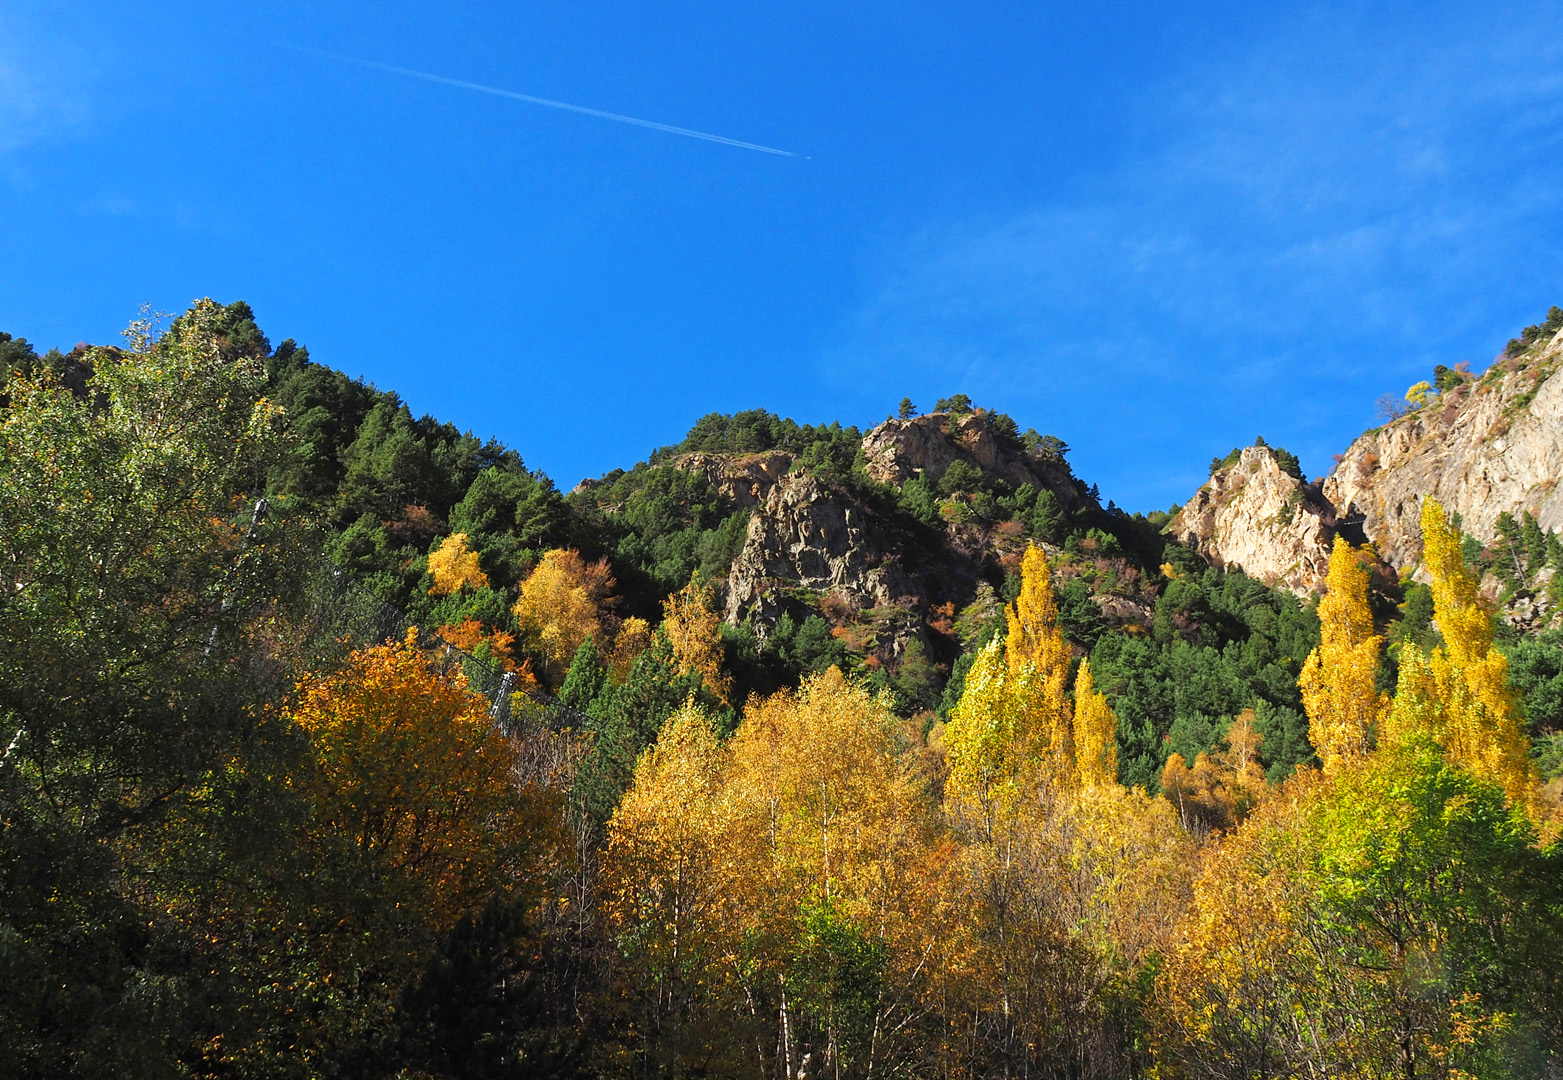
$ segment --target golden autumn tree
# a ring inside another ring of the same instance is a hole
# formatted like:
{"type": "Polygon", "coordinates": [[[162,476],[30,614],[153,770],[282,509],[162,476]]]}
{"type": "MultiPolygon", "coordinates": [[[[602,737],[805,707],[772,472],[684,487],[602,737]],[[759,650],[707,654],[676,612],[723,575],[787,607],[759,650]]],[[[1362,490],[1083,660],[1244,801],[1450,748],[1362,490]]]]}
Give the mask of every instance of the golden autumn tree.
{"type": "Polygon", "coordinates": [[[1117,719],[1103,695],[1095,689],[1088,659],[1083,659],[1076,680],[1073,728],[1075,759],[1083,787],[1092,788],[1116,783],[1118,770],[1116,737],[1117,719]]]}
{"type": "Polygon", "coordinates": [[[557,549],[548,552],[522,584],[519,597],[513,607],[524,645],[540,657],[544,675],[555,684],[562,679],[575,652],[589,636],[601,637],[603,611],[610,603],[614,582],[605,559],[587,564],[574,549],[557,549]]]}
{"type": "Polygon", "coordinates": [[[489,579],[481,568],[478,555],[468,548],[468,534],[461,532],[446,537],[437,550],[429,556],[428,570],[434,581],[428,592],[433,595],[447,595],[465,588],[486,588],[489,584],[489,579]]]}
{"type": "Polygon", "coordinates": [[[692,580],[681,590],[669,596],[663,603],[664,618],[663,629],[672,647],[674,662],[680,674],[699,672],[705,683],[724,704],[728,704],[733,679],[721,670],[725,652],[721,639],[721,616],[711,607],[709,589],[701,587],[692,580]]]}
{"type": "Polygon", "coordinates": [[[1535,795],[1536,775],[1529,751],[1529,742],[1521,728],[1518,703],[1508,683],[1507,658],[1494,646],[1491,617],[1479,603],[1476,581],[1464,562],[1459,532],[1450,525],[1442,506],[1431,498],[1424,500],[1421,515],[1425,564],[1432,579],[1435,622],[1445,642],[1427,654],[1409,644],[1403,647],[1396,696],[1385,724],[1392,738],[1402,741],[1420,734],[1442,744],[1450,759],[1480,776],[1499,782],[1513,802],[1529,806],[1535,795]]]}
{"type": "Polygon", "coordinates": [[[1070,651],[1058,622],[1058,610],[1045,553],[1036,544],[1029,545],[1022,559],[1021,588],[1016,600],[1006,610],[1007,633],[1005,643],[1006,668],[1010,676],[1029,683],[1023,703],[1030,714],[1027,723],[1044,742],[1045,751],[1053,758],[1072,758],[1071,712],[1064,696],[1070,669],[1070,651]]]}
{"type": "Polygon", "coordinates": [[[643,1054],[681,1068],[742,1071],[760,1054],[765,1073],[795,1075],[810,1059],[831,1075],[884,1070],[918,1049],[901,1032],[918,1011],[916,993],[932,939],[927,908],[943,853],[920,782],[896,751],[897,723],[886,699],[875,697],[834,670],[805,678],[801,688],[750,701],[735,735],[725,743],[692,703],[679,712],[637,766],[630,790],[609,824],[610,918],[622,941],[647,972],[643,1054]]]}
{"type": "Polygon", "coordinates": [[[445,679],[432,670],[410,630],[406,641],[356,651],[342,671],[305,680],[289,716],[309,736],[315,765],[306,782],[319,817],[313,827],[324,844],[341,841],[343,853],[364,861],[377,874],[401,882],[405,902],[424,912],[430,927],[447,928],[490,896],[538,881],[552,839],[549,800],[539,793],[519,790],[512,775],[517,763],[515,746],[492,727],[487,700],[466,690],[460,675],[445,679]]]}
{"type": "Polygon", "coordinates": [[[632,783],[609,822],[604,870],[607,917],[641,976],[639,983],[646,991],[635,1003],[653,1045],[643,1049],[665,1060],[709,1059],[720,1052],[706,1019],[731,1001],[732,991],[722,960],[728,951],[721,938],[729,926],[721,910],[731,897],[730,809],[723,795],[730,754],[708,717],[691,701],[667,720],[655,745],[639,759],[632,783]]]}
{"type": "Polygon", "coordinates": [[[1176,751],[1169,756],[1161,776],[1163,795],[1177,810],[1185,828],[1198,835],[1227,830],[1244,820],[1252,808],[1262,801],[1267,792],[1266,776],[1259,762],[1261,737],[1255,727],[1256,715],[1252,709],[1244,709],[1231,723],[1218,750],[1199,753],[1191,765],[1176,751]]]}
{"type": "Polygon", "coordinates": [[[616,682],[624,682],[636,657],[650,647],[653,637],[652,630],[648,621],[635,615],[623,620],[614,635],[612,645],[605,658],[610,677],[616,682]]]}
{"type": "Polygon", "coordinates": [[[1369,573],[1362,559],[1372,555],[1370,547],[1355,552],[1343,538],[1336,536],[1332,549],[1325,593],[1318,606],[1322,640],[1306,660],[1298,680],[1309,721],[1309,736],[1327,772],[1333,773],[1348,761],[1367,753],[1370,733],[1382,719],[1389,702],[1374,686],[1383,636],[1375,634],[1367,593],[1369,573]]]}
{"type": "Polygon", "coordinates": [[[996,641],[981,650],[967,676],[966,687],[943,734],[950,758],[952,792],[975,800],[987,817],[1013,799],[1027,784],[1039,782],[1065,789],[1116,781],[1116,719],[1104,697],[1095,691],[1087,664],[1073,705],[1065,692],[1070,672],[1070,651],[1061,631],[1046,557],[1034,544],[1022,559],[1022,583],[1019,596],[1006,612],[1008,633],[1002,645],[996,641]],[[1076,755],[1083,749],[1090,759],[1082,765],[1076,755]]]}

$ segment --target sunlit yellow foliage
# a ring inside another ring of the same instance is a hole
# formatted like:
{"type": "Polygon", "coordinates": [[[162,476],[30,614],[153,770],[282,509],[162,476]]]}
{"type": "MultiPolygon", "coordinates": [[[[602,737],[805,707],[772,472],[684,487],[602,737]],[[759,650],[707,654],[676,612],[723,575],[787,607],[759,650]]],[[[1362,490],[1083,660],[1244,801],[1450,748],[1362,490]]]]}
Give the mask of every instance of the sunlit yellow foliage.
{"type": "Polygon", "coordinates": [[[1081,663],[1075,686],[1075,708],[1073,726],[1075,757],[1082,786],[1089,788],[1117,783],[1117,745],[1116,738],[1117,718],[1102,694],[1095,691],[1089,662],[1086,658],[1081,663]]]}
{"type": "Polygon", "coordinates": [[[718,940],[725,927],[719,913],[731,890],[729,821],[732,813],[722,793],[729,754],[707,718],[690,702],[666,722],[656,744],[637,765],[634,783],[622,800],[609,825],[605,880],[609,893],[608,914],[618,927],[632,928],[639,961],[667,985],[666,992],[678,999],[695,995],[701,983],[710,983],[724,952],[718,940]]]}
{"type": "Polygon", "coordinates": [[[1318,772],[1296,776],[1275,799],[1210,852],[1193,884],[1193,900],[1183,920],[1178,948],[1173,949],[1158,980],[1164,1054],[1173,1059],[1181,1046],[1200,1047],[1194,1060],[1224,1060],[1233,1066],[1230,1076],[1259,1075],[1287,1057],[1285,1042],[1317,1038],[1308,1014],[1295,1004],[1315,991],[1317,957],[1303,934],[1310,895],[1307,877],[1309,854],[1297,824],[1318,785],[1318,772]]]}
{"type": "Polygon", "coordinates": [[[316,766],[307,781],[320,817],[314,828],[345,839],[351,850],[380,869],[420,884],[431,924],[446,927],[496,891],[504,893],[540,871],[534,860],[547,853],[542,796],[520,792],[512,777],[517,758],[513,744],[493,729],[486,700],[466,690],[458,673],[452,680],[438,677],[416,645],[416,630],[404,642],[355,651],[344,671],[304,681],[290,717],[309,735],[316,766]]]}
{"type": "Polygon", "coordinates": [[[615,583],[604,559],[588,565],[575,550],[560,549],[547,552],[538,565],[522,584],[519,597],[513,608],[525,645],[541,658],[544,674],[554,683],[562,679],[575,652],[588,636],[601,637],[601,617],[615,583]]]}
{"type": "Polygon", "coordinates": [[[1368,571],[1362,558],[1372,556],[1370,547],[1357,554],[1343,538],[1336,536],[1332,550],[1325,594],[1318,607],[1322,643],[1308,656],[1298,680],[1309,719],[1309,736],[1327,772],[1335,772],[1345,761],[1367,753],[1370,731],[1380,722],[1390,702],[1376,689],[1374,680],[1383,639],[1376,635],[1367,599],[1368,571]]]}
{"type": "Polygon", "coordinates": [[[1418,736],[1430,737],[1443,746],[1450,759],[1479,775],[1499,782],[1512,801],[1529,807],[1535,799],[1537,778],[1527,739],[1521,729],[1518,704],[1508,684],[1507,659],[1493,644],[1491,617],[1479,604],[1476,582],[1463,561],[1458,531],[1451,527],[1441,506],[1431,498],[1424,500],[1421,517],[1424,543],[1424,562],[1431,576],[1436,624],[1445,641],[1428,655],[1409,643],[1402,650],[1396,696],[1385,726],[1390,738],[1401,741],[1418,736]]]}
{"type": "Polygon", "coordinates": [[[663,603],[664,617],[663,628],[672,647],[675,663],[681,675],[698,671],[705,683],[722,702],[728,703],[732,680],[722,669],[724,651],[721,639],[721,617],[710,605],[709,591],[691,580],[683,589],[667,598],[663,603]]]}
{"type": "Polygon", "coordinates": [[[623,620],[614,636],[611,648],[605,658],[610,677],[616,682],[623,682],[635,659],[650,646],[652,639],[652,630],[647,620],[634,616],[623,620]]]}
{"type": "Polygon", "coordinates": [[[1185,828],[1199,836],[1212,831],[1224,831],[1241,822],[1267,794],[1266,776],[1259,762],[1261,738],[1254,726],[1256,718],[1253,710],[1245,709],[1235,718],[1225,734],[1220,748],[1211,753],[1198,753],[1192,766],[1177,752],[1170,755],[1161,775],[1161,786],[1167,801],[1176,808],[1185,828]]]}
{"type": "Polygon", "coordinates": [[[435,581],[429,592],[434,595],[445,595],[456,592],[464,588],[486,588],[489,584],[489,580],[479,564],[479,556],[468,548],[468,534],[456,533],[447,537],[436,551],[429,556],[428,571],[435,581]]]}
{"type": "Polygon", "coordinates": [[[1064,788],[1077,787],[1088,775],[1092,784],[1116,779],[1115,718],[1086,675],[1084,701],[1069,702],[1065,689],[1070,671],[1070,651],[1057,622],[1057,609],[1044,553],[1033,544],[1023,557],[1021,594],[1006,612],[1009,633],[1001,647],[996,641],[980,652],[967,675],[966,686],[943,735],[949,750],[951,792],[976,801],[987,813],[1003,807],[1028,786],[1037,783],[1064,788]],[[1094,759],[1083,768],[1076,764],[1077,746],[1088,748],[1094,759]],[[1076,733],[1076,717],[1087,720],[1090,729],[1076,733]]]}
{"type": "MultiPolygon", "coordinates": [[[[905,1014],[908,997],[923,974],[932,931],[927,917],[939,866],[948,856],[937,840],[925,794],[895,751],[896,722],[886,699],[874,697],[833,670],[806,678],[800,688],[751,701],[735,735],[725,744],[693,703],[676,714],[637,767],[631,788],[610,822],[606,873],[611,923],[659,987],[658,1022],[675,1035],[667,1041],[692,1058],[706,1054],[716,1033],[743,1024],[770,1035],[749,1042],[785,1060],[806,1020],[798,1003],[788,1004],[788,987],[818,974],[803,968],[800,915],[820,903],[884,955],[889,971],[876,1010],[885,1023],[905,1014]],[[779,1012],[754,1014],[756,1001],[782,1002],[779,1012]]],[[[887,1054],[896,1042],[889,1039],[865,1052],[887,1054]]],[[[820,1037],[836,1039],[828,1025],[820,1037]]]]}

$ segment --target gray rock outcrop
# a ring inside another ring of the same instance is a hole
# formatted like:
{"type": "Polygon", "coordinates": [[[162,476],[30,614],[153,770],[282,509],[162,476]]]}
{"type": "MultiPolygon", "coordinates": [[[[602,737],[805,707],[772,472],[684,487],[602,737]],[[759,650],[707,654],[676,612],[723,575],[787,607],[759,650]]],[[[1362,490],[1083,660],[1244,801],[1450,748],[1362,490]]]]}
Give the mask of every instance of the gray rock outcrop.
{"type": "Polygon", "coordinates": [[[1236,463],[1217,470],[1168,525],[1169,533],[1194,547],[1217,566],[1239,568],[1251,576],[1304,595],[1323,587],[1333,535],[1333,512],[1317,491],[1282,469],[1275,451],[1263,445],[1244,449],[1236,463]]]}
{"type": "Polygon", "coordinates": [[[1562,332],[1525,364],[1464,383],[1424,406],[1354,440],[1322,488],[1343,522],[1359,523],[1364,534],[1377,545],[1381,557],[1398,570],[1416,566],[1422,556],[1419,517],[1422,497],[1433,496],[1449,511],[1461,514],[1463,530],[1487,545],[1496,539],[1499,514],[1531,512],[1545,531],[1563,529],[1563,385],[1563,336],[1562,332]]]}
{"type": "Polygon", "coordinates": [[[772,485],[763,503],[751,517],[744,546],[728,574],[725,618],[734,624],[751,617],[758,628],[766,627],[780,614],[782,596],[791,589],[835,593],[854,608],[871,608],[920,600],[919,590],[870,537],[868,511],[807,474],[785,474],[772,485]]]}

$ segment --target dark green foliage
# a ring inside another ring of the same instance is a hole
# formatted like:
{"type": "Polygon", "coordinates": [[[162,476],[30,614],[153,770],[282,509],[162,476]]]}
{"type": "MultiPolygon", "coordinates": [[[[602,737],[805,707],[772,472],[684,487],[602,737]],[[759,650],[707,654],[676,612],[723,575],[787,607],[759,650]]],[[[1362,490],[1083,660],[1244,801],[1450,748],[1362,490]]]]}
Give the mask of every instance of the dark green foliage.
{"type": "Polygon", "coordinates": [[[1080,577],[1072,577],[1057,590],[1059,625],[1069,641],[1089,651],[1107,630],[1107,623],[1102,617],[1100,607],[1093,598],[1089,584],[1080,577]]]}
{"type": "Polygon", "coordinates": [[[972,411],[973,407],[971,398],[965,394],[956,394],[949,397],[938,399],[935,405],[935,411],[949,413],[953,415],[961,415],[972,411]]]}
{"type": "Polygon", "coordinates": [[[938,489],[941,494],[949,496],[983,490],[986,486],[986,478],[982,470],[964,459],[956,459],[946,469],[939,481],[938,489]]]}
{"type": "Polygon", "coordinates": [[[1040,436],[1033,430],[1029,429],[1022,438],[1025,444],[1041,461],[1057,464],[1064,464],[1069,445],[1062,440],[1053,435],[1040,436]]]}
{"type": "Polygon", "coordinates": [[[788,996],[797,1002],[805,1032],[812,1027],[821,1037],[819,1043],[834,1035],[843,1074],[873,1045],[879,1006],[884,997],[886,960],[883,944],[854,923],[839,907],[827,899],[807,906],[799,912],[799,933],[787,982],[788,996]]]}
{"type": "Polygon", "coordinates": [[[904,420],[912,418],[917,415],[917,410],[910,397],[903,397],[899,405],[897,414],[898,418],[904,420]]]}
{"type": "Polygon", "coordinates": [[[637,467],[590,491],[571,496],[568,502],[580,520],[595,523],[596,541],[610,552],[627,612],[658,620],[662,600],[696,576],[702,581],[724,576],[742,545],[749,515],[716,490],[702,474],[657,465],[637,467]]]}
{"type": "Polygon", "coordinates": [[[895,699],[895,710],[904,716],[935,709],[940,702],[941,674],[930,658],[926,647],[920,638],[915,637],[909,640],[896,668],[889,678],[889,685],[895,699]]]}
{"type": "Polygon", "coordinates": [[[1278,465],[1283,472],[1300,481],[1306,481],[1302,470],[1297,456],[1284,448],[1276,447],[1274,451],[1278,465]]]}
{"type": "MultiPolygon", "coordinates": [[[[1208,568],[1200,575],[1170,581],[1157,603],[1152,634],[1148,639],[1114,631],[1102,635],[1091,651],[1093,676],[1119,717],[1120,779],[1158,791],[1161,769],[1178,740],[1192,748],[1213,729],[1219,734],[1243,708],[1279,707],[1301,717],[1301,699],[1295,683],[1301,664],[1318,640],[1317,618],[1291,595],[1267,587],[1245,575],[1208,568]]],[[[1266,733],[1260,755],[1266,767],[1280,772],[1312,756],[1301,728],[1280,713],[1265,713],[1272,728],[1279,722],[1281,729],[1266,733]]]]}
{"type": "Polygon", "coordinates": [[[848,469],[863,435],[856,427],[843,427],[838,423],[816,426],[802,425],[763,410],[749,410],[731,414],[711,413],[699,419],[680,443],[653,451],[649,464],[660,464],[679,454],[699,451],[728,454],[744,454],[775,450],[784,450],[802,457],[818,444],[827,444],[831,449],[824,451],[815,450],[816,455],[837,456],[844,450],[848,469]]]}
{"type": "Polygon", "coordinates": [[[1267,779],[1272,783],[1279,784],[1292,774],[1298,766],[1316,764],[1315,752],[1308,738],[1308,722],[1304,711],[1286,706],[1275,705],[1264,699],[1255,702],[1255,729],[1261,736],[1261,758],[1267,765],[1267,779]]]}
{"type": "Polygon", "coordinates": [[[1547,630],[1537,637],[1520,639],[1503,649],[1508,659],[1510,684],[1522,697],[1524,714],[1533,737],[1563,730],[1563,630],[1547,630]]]}
{"type": "Polygon", "coordinates": [[[558,692],[559,699],[567,705],[583,711],[588,711],[603,693],[608,683],[607,672],[593,638],[588,636],[571,659],[566,677],[558,692]]]}
{"type": "MultiPolygon", "coordinates": [[[[1058,498],[1052,490],[1043,489],[1032,494],[1031,505],[1024,510],[1024,521],[1028,534],[1038,539],[1057,544],[1063,540],[1068,522],[1067,517],[1059,502],[1058,498]]],[[[1021,494],[1029,490],[1023,486],[1021,494]]]]}
{"type": "Polygon", "coordinates": [[[829,624],[817,614],[810,614],[797,621],[791,612],[784,612],[766,638],[765,653],[779,661],[788,682],[793,682],[805,674],[827,670],[830,666],[845,667],[847,658],[844,646],[831,632],[829,624]]]}
{"type": "Polygon", "coordinates": [[[1553,305],[1548,311],[1546,320],[1542,323],[1525,327],[1518,338],[1510,339],[1504,354],[1511,358],[1519,355],[1536,343],[1549,341],[1563,326],[1563,309],[1553,305]]]}
{"type": "MultiPolygon", "coordinates": [[[[1300,481],[1307,480],[1300,466],[1300,461],[1296,455],[1282,447],[1272,447],[1278,467],[1285,473],[1300,481]]],[[[1213,458],[1209,466],[1209,472],[1211,476],[1222,469],[1238,464],[1244,448],[1235,446],[1224,458],[1213,458]]],[[[1268,447],[1266,440],[1261,436],[1256,436],[1254,447],[1268,447]]]]}
{"type": "Polygon", "coordinates": [[[1435,365],[1433,383],[1436,390],[1441,394],[1454,389],[1472,378],[1465,363],[1452,368],[1442,364],[1435,365]]]}
{"type": "MultiPolygon", "coordinates": [[[[592,747],[576,773],[574,797],[599,828],[606,823],[629,785],[635,764],[643,750],[652,745],[666,720],[691,697],[712,715],[723,716],[730,727],[733,717],[707,689],[697,671],[681,676],[674,665],[672,647],[659,629],[650,647],[636,658],[622,685],[604,681],[590,702],[578,699],[570,702],[594,718],[592,747]]],[[[583,676],[582,683],[595,680],[583,676]]]]}
{"type": "Polygon", "coordinates": [[[584,1076],[584,1044],[567,999],[546,980],[549,945],[527,924],[523,905],[493,898],[481,912],[463,917],[418,977],[403,993],[397,1015],[398,1037],[387,1066],[416,1069],[419,1075],[456,1080],[494,1080],[522,1076],[542,1078],[584,1076]]]}
{"type": "Polygon", "coordinates": [[[928,526],[935,527],[940,524],[938,505],[939,501],[936,489],[926,478],[919,474],[902,484],[899,493],[900,505],[904,512],[928,526]]]}

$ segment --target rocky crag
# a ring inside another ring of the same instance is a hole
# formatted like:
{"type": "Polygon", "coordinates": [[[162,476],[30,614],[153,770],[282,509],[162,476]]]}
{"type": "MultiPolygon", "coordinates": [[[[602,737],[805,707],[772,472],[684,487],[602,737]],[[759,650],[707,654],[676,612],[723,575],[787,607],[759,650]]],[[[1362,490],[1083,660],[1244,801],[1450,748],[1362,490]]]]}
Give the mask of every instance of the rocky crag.
{"type": "Polygon", "coordinates": [[[1235,567],[1302,595],[1322,589],[1330,544],[1337,530],[1355,543],[1372,541],[1388,569],[1421,577],[1420,505],[1430,495],[1460,517],[1462,530],[1486,548],[1501,541],[1500,518],[1531,515],[1545,533],[1563,530],[1563,335],[1562,331],[1518,353],[1501,358],[1480,378],[1449,372],[1443,393],[1429,392],[1424,402],[1353,441],[1328,477],[1312,485],[1281,470],[1275,452],[1264,446],[1250,447],[1217,470],[1168,526],[1171,533],[1221,565],[1235,567]]]}
{"type": "Polygon", "coordinates": [[[1275,450],[1259,444],[1242,450],[1237,461],[1219,468],[1167,526],[1171,535],[1193,547],[1217,566],[1240,568],[1249,575],[1302,595],[1323,584],[1335,522],[1335,511],[1322,496],[1318,487],[1285,470],[1275,450]]]}
{"type": "Polygon", "coordinates": [[[1563,411],[1563,335],[1562,331],[1531,354],[1502,360],[1480,378],[1465,380],[1423,405],[1354,441],[1323,485],[1323,493],[1344,521],[1355,523],[1377,545],[1382,557],[1398,570],[1415,567],[1422,556],[1418,516],[1422,497],[1432,496],[1461,517],[1463,530],[1485,545],[1498,540],[1498,517],[1505,512],[1517,518],[1529,511],[1546,532],[1563,528],[1563,411]]]}
{"type": "MultiPolygon", "coordinates": [[[[1035,500],[1042,492],[1060,516],[1102,513],[1092,493],[1072,474],[1059,443],[1029,446],[997,424],[990,413],[980,410],[888,420],[867,433],[860,446],[859,463],[870,484],[856,484],[820,476],[784,450],[745,455],[692,452],[668,462],[681,470],[699,473],[736,505],[751,509],[746,536],[722,584],[724,618],[733,624],[748,623],[762,636],[791,603],[824,613],[837,633],[871,647],[888,666],[899,662],[914,639],[935,657],[959,648],[953,640],[939,641],[941,625],[947,634],[954,605],[969,598],[978,581],[1014,568],[1025,545],[1035,539],[1058,552],[1046,539],[988,510],[994,496],[1035,500]],[[934,513],[919,519],[896,500],[907,485],[921,486],[934,513]]],[[[1148,605],[1131,596],[1103,595],[1102,608],[1107,621],[1148,620],[1148,605]]]]}

